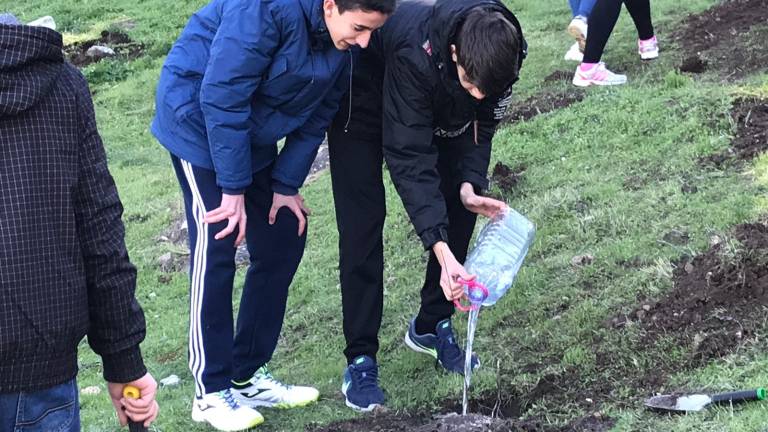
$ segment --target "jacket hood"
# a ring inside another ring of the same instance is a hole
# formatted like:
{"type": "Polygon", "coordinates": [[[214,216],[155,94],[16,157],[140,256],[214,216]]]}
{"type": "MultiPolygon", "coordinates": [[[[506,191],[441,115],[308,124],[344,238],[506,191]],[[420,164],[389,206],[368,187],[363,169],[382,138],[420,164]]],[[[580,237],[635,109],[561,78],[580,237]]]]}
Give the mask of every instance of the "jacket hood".
{"type": "MultiPolygon", "coordinates": [[[[515,15],[498,1],[494,0],[465,0],[461,1],[449,0],[437,0],[433,8],[432,17],[430,25],[429,34],[433,55],[438,63],[448,64],[450,60],[450,45],[453,41],[459,26],[463,21],[470,10],[479,7],[487,8],[501,12],[512,24],[516,29],[520,38],[520,49],[518,63],[518,71],[527,55],[527,45],[519,22],[515,15]]],[[[442,67],[443,72],[448,68],[442,67]]]]}
{"type": "Polygon", "coordinates": [[[322,0],[299,0],[302,10],[306,20],[312,41],[312,48],[317,49],[322,49],[334,45],[326,26],[322,6],[322,0]]]}
{"type": "Polygon", "coordinates": [[[35,27],[20,25],[10,25],[0,24],[0,115],[13,115],[26,110],[33,106],[43,97],[47,95],[62,69],[64,62],[62,51],[62,38],[60,34],[47,28],[35,27]]]}

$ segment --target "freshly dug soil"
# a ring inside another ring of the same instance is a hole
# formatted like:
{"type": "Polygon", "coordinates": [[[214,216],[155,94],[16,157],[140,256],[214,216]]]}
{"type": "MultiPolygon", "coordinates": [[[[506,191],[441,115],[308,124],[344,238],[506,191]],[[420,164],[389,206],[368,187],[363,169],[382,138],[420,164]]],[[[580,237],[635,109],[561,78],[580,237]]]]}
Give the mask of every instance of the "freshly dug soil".
{"type": "Polygon", "coordinates": [[[768,149],[768,100],[756,98],[741,98],[734,101],[731,111],[731,118],[736,127],[735,134],[730,147],[723,151],[704,157],[699,161],[704,165],[712,165],[719,168],[735,160],[739,161],[750,160],[768,149]]]}
{"type": "Polygon", "coordinates": [[[132,41],[129,36],[124,33],[117,31],[103,31],[99,39],[81,42],[64,47],[65,54],[68,60],[74,65],[81,68],[102,60],[85,54],[94,45],[106,46],[114,50],[117,55],[113,58],[118,58],[124,60],[132,60],[143,55],[145,48],[143,44],[132,41]]]}

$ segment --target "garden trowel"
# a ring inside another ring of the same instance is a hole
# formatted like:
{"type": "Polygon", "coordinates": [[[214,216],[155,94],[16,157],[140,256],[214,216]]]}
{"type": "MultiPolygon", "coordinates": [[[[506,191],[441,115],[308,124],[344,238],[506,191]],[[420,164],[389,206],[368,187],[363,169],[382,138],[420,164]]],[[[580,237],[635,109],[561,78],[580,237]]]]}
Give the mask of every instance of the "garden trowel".
{"type": "Polygon", "coordinates": [[[645,406],[653,409],[665,411],[679,411],[684,412],[699,411],[711,404],[726,403],[734,403],[763,400],[766,398],[766,390],[762,388],[751,390],[747,390],[709,395],[705,394],[682,394],[662,395],[651,397],[645,401],[645,406]]]}

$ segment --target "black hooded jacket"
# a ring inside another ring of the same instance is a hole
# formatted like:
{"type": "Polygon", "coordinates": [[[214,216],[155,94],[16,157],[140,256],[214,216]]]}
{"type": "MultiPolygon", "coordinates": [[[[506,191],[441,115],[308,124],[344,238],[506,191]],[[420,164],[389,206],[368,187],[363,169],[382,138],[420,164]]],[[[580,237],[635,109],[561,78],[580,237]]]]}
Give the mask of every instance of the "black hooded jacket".
{"type": "Polygon", "coordinates": [[[40,390],[65,382],[77,374],[77,345],[87,333],[90,346],[102,357],[105,379],[112,382],[129,382],[146,374],[139,347],[146,333],[143,312],[134,298],[136,271],[129,261],[124,241],[124,227],[121,221],[122,208],[113,180],[108,171],[105,152],[97,130],[91,98],[85,79],[76,69],[63,61],[61,35],[50,29],[15,25],[0,25],[0,393],[40,390]]]}
{"type": "MultiPolygon", "coordinates": [[[[487,188],[487,171],[490,159],[492,137],[511,97],[511,87],[503,95],[488,97],[479,103],[461,86],[449,48],[460,25],[470,10],[480,7],[498,10],[515,26],[520,37],[519,68],[528,50],[518,20],[499,0],[406,0],[399,4],[397,12],[373,36],[367,49],[362,51],[353,74],[352,93],[346,103],[352,102],[351,121],[335,127],[345,127],[352,133],[361,136],[373,136],[372,131],[381,131],[384,155],[390,174],[418,235],[427,249],[439,240],[446,240],[447,214],[445,200],[440,191],[440,177],[437,171],[437,160],[440,141],[433,137],[467,140],[473,143],[462,156],[460,166],[456,167],[457,189],[462,182],[470,182],[478,191],[487,188]]],[[[342,105],[337,121],[346,121],[348,106],[342,105]]]]}

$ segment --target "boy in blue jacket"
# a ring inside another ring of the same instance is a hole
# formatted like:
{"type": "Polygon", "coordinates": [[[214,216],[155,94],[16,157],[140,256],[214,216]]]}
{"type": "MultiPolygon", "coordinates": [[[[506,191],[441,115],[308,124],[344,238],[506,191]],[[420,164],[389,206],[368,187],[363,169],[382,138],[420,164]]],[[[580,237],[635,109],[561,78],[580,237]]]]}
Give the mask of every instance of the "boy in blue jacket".
{"type": "Polygon", "coordinates": [[[191,254],[190,279],[189,365],[197,388],[191,417],[221,430],[242,430],[264,421],[256,406],[292,407],[315,402],[319,394],[315,388],[284,385],[265,369],[276,346],[285,313],[287,291],[304,251],[307,208],[299,191],[350,80],[351,46],[366,47],[372,31],[381,26],[395,8],[395,0],[214,0],[193,15],[167,57],[161,73],[156,95],[156,114],[150,130],[169,152],[184,196],[191,254]],[[234,335],[233,330],[232,301],[236,246],[245,238],[250,257],[234,335]],[[285,137],[285,143],[278,155],[276,142],[285,137]]]}

